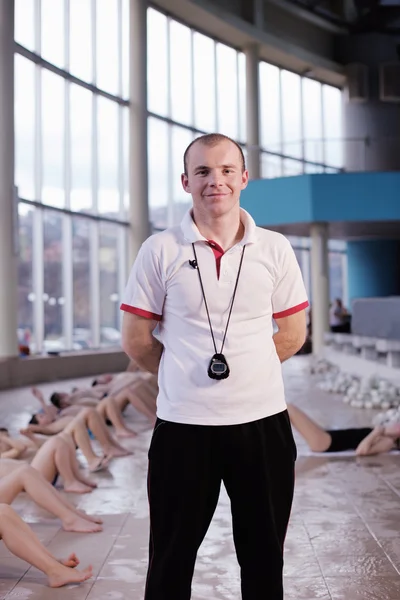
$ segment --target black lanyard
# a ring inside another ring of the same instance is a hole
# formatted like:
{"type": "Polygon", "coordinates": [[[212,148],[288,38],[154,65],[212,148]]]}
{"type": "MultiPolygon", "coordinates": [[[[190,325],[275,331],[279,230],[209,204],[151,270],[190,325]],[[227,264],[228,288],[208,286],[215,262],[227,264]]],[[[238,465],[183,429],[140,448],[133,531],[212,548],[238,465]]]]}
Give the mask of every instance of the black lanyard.
{"type": "Polygon", "coordinates": [[[245,246],[243,246],[242,252],[237,275],[232,298],[230,305],[228,317],[220,352],[218,353],[213,329],[211,321],[201,274],[194,243],[192,243],[193,251],[203,297],[208,319],[210,331],[214,347],[215,354],[211,361],[224,363],[228,369],[224,373],[228,373],[219,376],[215,375],[211,375],[209,370],[209,376],[215,379],[221,379],[229,376],[229,368],[223,353],[224,346],[229,325],[240,276],[241,272],[245,249],[245,246]]]}

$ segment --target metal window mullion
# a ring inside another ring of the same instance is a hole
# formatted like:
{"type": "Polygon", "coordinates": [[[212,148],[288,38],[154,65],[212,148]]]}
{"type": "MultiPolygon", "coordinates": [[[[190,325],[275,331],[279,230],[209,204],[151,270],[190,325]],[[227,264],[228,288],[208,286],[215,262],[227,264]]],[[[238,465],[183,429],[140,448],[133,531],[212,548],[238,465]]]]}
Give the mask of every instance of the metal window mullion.
{"type": "Polygon", "coordinates": [[[39,55],[41,55],[41,29],[42,31],[41,22],[41,17],[42,11],[41,0],[35,0],[34,25],[34,42],[35,52],[39,55]]]}
{"type": "Polygon", "coordinates": [[[92,26],[92,81],[93,85],[96,85],[97,79],[97,17],[96,4],[96,0],[92,0],[91,6],[92,26]]]}
{"type": "Polygon", "coordinates": [[[71,215],[63,215],[62,249],[63,247],[62,265],[63,296],[64,300],[62,308],[63,322],[63,335],[65,339],[66,348],[73,349],[73,336],[74,314],[73,308],[74,304],[73,289],[73,242],[72,219],[71,215]]]}
{"type": "Polygon", "coordinates": [[[342,268],[342,294],[344,305],[347,306],[349,305],[349,298],[348,265],[348,256],[347,252],[342,252],[341,256],[342,268]]]}
{"type": "Polygon", "coordinates": [[[91,324],[92,346],[96,348],[100,346],[100,268],[99,259],[100,255],[99,248],[99,231],[100,223],[93,221],[90,224],[90,296],[91,318],[91,324]]]}
{"type": "Polygon", "coordinates": [[[124,41],[123,34],[123,23],[122,4],[122,0],[118,0],[118,5],[117,12],[118,10],[117,20],[118,34],[118,38],[120,42],[118,46],[118,94],[122,99],[123,95],[123,45],[124,41]]]}
{"type": "MultiPolygon", "coordinates": [[[[240,79],[239,72],[240,74],[239,57],[239,52],[236,52],[236,74],[237,78],[236,87],[236,99],[237,115],[238,139],[244,139],[243,131],[242,133],[241,128],[241,121],[240,114],[241,114],[240,110],[241,106],[240,99],[240,79]]],[[[246,134],[246,143],[248,138],[246,134]]]]}
{"type": "MultiPolygon", "coordinates": [[[[321,142],[322,146],[321,151],[321,161],[325,166],[326,164],[326,145],[327,141],[325,138],[325,107],[323,89],[323,85],[321,85],[321,142]]],[[[326,165],[324,169],[325,171],[326,169],[326,165]]]]}
{"type": "Polygon", "coordinates": [[[196,110],[195,87],[195,68],[194,45],[194,33],[195,33],[193,29],[191,29],[190,46],[190,53],[191,71],[190,75],[191,95],[191,123],[193,127],[195,127],[196,115],[196,110]]]}
{"type": "MultiPolygon", "coordinates": [[[[127,230],[123,227],[117,227],[118,235],[117,247],[118,257],[118,292],[119,302],[121,304],[126,284],[127,276],[127,230]]],[[[119,311],[119,326],[122,327],[122,311],[119,311]]]]}
{"type": "MultiPolygon", "coordinates": [[[[168,178],[167,201],[167,226],[169,227],[173,226],[174,218],[173,186],[173,174],[172,151],[173,151],[172,144],[172,125],[168,123],[168,143],[167,166],[168,178]]],[[[169,118],[172,119],[172,92],[171,69],[171,20],[168,16],[167,23],[167,78],[168,86],[167,103],[167,113],[169,118]]]]}
{"type": "Polygon", "coordinates": [[[301,142],[302,164],[302,170],[303,174],[306,172],[305,169],[306,166],[304,161],[306,157],[305,145],[305,134],[304,111],[304,94],[303,87],[304,77],[300,77],[300,136],[301,142]]]}
{"type": "MultiPolygon", "coordinates": [[[[119,200],[119,214],[122,219],[124,215],[124,130],[123,126],[124,114],[124,107],[120,106],[118,108],[118,178],[119,200]]],[[[120,96],[122,97],[123,91],[123,45],[124,41],[123,34],[123,25],[122,0],[118,0],[118,38],[120,41],[118,48],[118,61],[119,65],[118,70],[118,91],[120,96]]]]}
{"type": "MultiPolygon", "coordinates": [[[[32,253],[32,271],[34,300],[33,311],[33,322],[36,351],[41,352],[43,348],[44,332],[44,250],[43,217],[44,213],[42,208],[36,208],[34,212],[33,224],[32,253]]],[[[35,197],[41,201],[42,196],[43,174],[43,150],[42,127],[42,69],[37,65],[35,65],[35,86],[34,91],[35,113],[34,131],[35,141],[34,182],[35,188],[35,197]]],[[[41,0],[36,0],[35,7],[35,50],[39,55],[41,48],[41,0]]]]}
{"type": "MultiPolygon", "coordinates": [[[[283,117],[282,96],[282,69],[279,69],[279,121],[280,141],[280,145],[279,143],[281,153],[283,154],[285,150],[284,137],[283,117]]],[[[284,165],[282,157],[281,160],[281,175],[284,175],[284,165]]]]}
{"type": "Polygon", "coordinates": [[[44,302],[43,298],[44,292],[44,248],[43,221],[44,211],[40,208],[36,208],[34,212],[33,224],[32,255],[32,287],[34,295],[33,315],[34,335],[36,350],[39,354],[43,350],[44,332],[44,302]]]}
{"type": "Polygon", "coordinates": [[[217,44],[214,40],[214,91],[215,113],[215,119],[216,131],[218,132],[220,129],[219,109],[218,100],[219,91],[218,88],[218,65],[217,48],[217,44]]]}
{"type": "Polygon", "coordinates": [[[167,226],[171,228],[174,224],[174,207],[173,190],[174,186],[173,181],[173,174],[174,170],[173,159],[173,142],[172,140],[173,130],[171,125],[168,125],[168,150],[167,161],[168,183],[168,194],[167,217],[167,226]]]}

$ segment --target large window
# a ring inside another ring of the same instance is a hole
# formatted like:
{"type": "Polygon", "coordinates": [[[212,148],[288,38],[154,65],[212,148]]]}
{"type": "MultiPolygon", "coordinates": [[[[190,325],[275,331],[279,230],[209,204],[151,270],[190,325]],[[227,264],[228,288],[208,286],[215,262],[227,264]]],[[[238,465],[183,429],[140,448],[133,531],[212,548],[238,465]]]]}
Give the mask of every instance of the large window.
{"type": "Polygon", "coordinates": [[[23,57],[17,46],[15,58],[15,81],[16,183],[19,199],[19,227],[20,235],[18,281],[19,341],[30,345],[32,351],[59,351],[119,343],[119,302],[126,279],[127,176],[128,168],[127,154],[129,129],[127,119],[129,31],[128,0],[15,0],[15,39],[24,49],[23,57]],[[91,91],[84,86],[92,83],[91,91]]]}
{"type": "Polygon", "coordinates": [[[245,120],[245,56],[234,49],[197,32],[150,7],[148,11],[148,90],[148,109],[150,113],[148,123],[149,193],[150,220],[155,231],[179,223],[190,204],[190,199],[180,187],[180,175],[183,171],[182,158],[185,149],[195,136],[205,133],[217,131],[225,134],[244,144],[246,139],[245,120]]]}
{"type": "Polygon", "coordinates": [[[343,168],[342,139],[342,93],[338,89],[298,75],[261,61],[259,68],[260,86],[260,129],[262,153],[261,169],[263,177],[270,178],[282,176],[293,176],[305,173],[336,172],[343,168]]]}

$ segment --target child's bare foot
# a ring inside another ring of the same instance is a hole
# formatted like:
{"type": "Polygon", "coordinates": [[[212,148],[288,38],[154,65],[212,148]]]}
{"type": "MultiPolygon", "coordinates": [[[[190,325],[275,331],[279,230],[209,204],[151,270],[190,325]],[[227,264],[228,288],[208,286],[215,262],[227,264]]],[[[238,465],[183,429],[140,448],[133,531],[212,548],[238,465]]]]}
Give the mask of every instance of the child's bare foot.
{"type": "Polygon", "coordinates": [[[89,515],[85,512],[78,509],[74,507],[74,511],[77,516],[83,518],[81,519],[87,520],[93,523],[99,524],[103,524],[103,519],[99,516],[93,515],[89,515]]]}
{"type": "Polygon", "coordinates": [[[88,566],[88,567],[81,571],[69,568],[60,564],[60,567],[48,576],[48,582],[50,587],[54,588],[58,588],[66,585],[75,583],[77,584],[87,580],[91,578],[93,574],[93,570],[92,566],[88,566]]]}
{"type": "Polygon", "coordinates": [[[106,455],[108,459],[120,457],[128,456],[133,454],[133,452],[120,446],[116,444],[111,446],[107,449],[107,453],[106,455]]]}
{"type": "Polygon", "coordinates": [[[86,485],[77,480],[76,480],[64,485],[64,491],[68,493],[73,493],[82,494],[89,493],[93,491],[92,487],[86,485]]]}
{"type": "Polygon", "coordinates": [[[63,565],[69,568],[75,568],[80,562],[78,558],[75,553],[71,553],[66,559],[59,559],[59,562],[63,565]]]}
{"type": "Polygon", "coordinates": [[[63,521],[63,528],[65,531],[85,533],[93,533],[102,531],[102,527],[91,520],[86,520],[84,517],[75,516],[70,519],[63,521]]]}
{"type": "Polygon", "coordinates": [[[93,481],[88,478],[84,477],[83,475],[79,475],[78,481],[79,481],[85,485],[86,485],[92,488],[97,488],[97,483],[93,481]]]}
{"type": "Polygon", "coordinates": [[[133,431],[128,428],[121,429],[123,428],[120,429],[116,429],[115,432],[116,436],[120,438],[132,438],[137,437],[137,433],[133,431]]]}
{"type": "Polygon", "coordinates": [[[102,470],[107,469],[109,461],[108,457],[106,456],[101,456],[103,457],[98,457],[92,461],[88,463],[89,469],[92,473],[98,472],[102,470]]]}

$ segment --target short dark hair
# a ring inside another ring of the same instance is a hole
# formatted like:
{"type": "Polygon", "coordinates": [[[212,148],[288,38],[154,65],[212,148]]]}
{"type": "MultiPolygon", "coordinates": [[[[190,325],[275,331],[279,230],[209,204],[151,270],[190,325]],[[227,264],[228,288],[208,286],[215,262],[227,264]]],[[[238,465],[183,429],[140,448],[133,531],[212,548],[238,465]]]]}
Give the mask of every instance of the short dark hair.
{"type": "Polygon", "coordinates": [[[38,421],[36,415],[34,414],[31,418],[29,422],[30,425],[38,425],[38,421]]]}
{"type": "Polygon", "coordinates": [[[1,432],[9,434],[8,433],[8,429],[3,427],[0,427],[0,434],[1,432]]]}
{"type": "Polygon", "coordinates": [[[240,145],[230,137],[223,134],[217,133],[209,133],[201,136],[193,140],[185,150],[183,159],[184,165],[184,172],[187,176],[187,172],[188,158],[189,152],[193,145],[197,143],[201,143],[208,146],[214,146],[222,142],[226,141],[230,142],[236,146],[240,154],[242,170],[244,172],[246,169],[246,164],[244,154],[242,149],[240,145]]]}
{"type": "Polygon", "coordinates": [[[61,407],[61,396],[58,392],[54,392],[50,397],[50,401],[56,408],[60,409],[61,407]]]}

